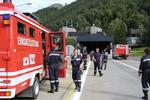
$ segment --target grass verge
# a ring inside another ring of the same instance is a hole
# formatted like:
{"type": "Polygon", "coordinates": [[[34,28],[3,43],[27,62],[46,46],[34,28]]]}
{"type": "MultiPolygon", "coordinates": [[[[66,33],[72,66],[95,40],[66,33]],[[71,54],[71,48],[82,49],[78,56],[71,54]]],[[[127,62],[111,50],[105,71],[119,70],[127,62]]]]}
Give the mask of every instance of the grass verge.
{"type": "Polygon", "coordinates": [[[131,56],[143,56],[144,54],[144,49],[146,48],[143,47],[141,48],[133,48],[131,51],[131,56]]]}

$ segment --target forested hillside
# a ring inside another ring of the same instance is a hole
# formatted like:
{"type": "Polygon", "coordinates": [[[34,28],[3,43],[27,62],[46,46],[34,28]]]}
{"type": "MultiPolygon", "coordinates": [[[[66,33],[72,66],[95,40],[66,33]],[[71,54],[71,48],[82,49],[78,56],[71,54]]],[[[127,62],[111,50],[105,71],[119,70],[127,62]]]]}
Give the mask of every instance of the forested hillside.
{"type": "Polygon", "coordinates": [[[77,0],[77,1],[65,6],[60,9],[54,8],[45,8],[34,13],[35,15],[39,17],[39,19],[40,23],[47,27],[51,29],[56,30],[63,26],[68,26],[72,23],[75,28],[80,31],[84,31],[85,27],[88,26],[95,24],[95,26],[101,27],[106,33],[111,35],[114,39],[117,38],[114,42],[125,42],[125,38],[126,34],[131,28],[134,29],[140,29],[140,34],[145,43],[150,44],[149,39],[150,41],[150,0],[77,0]]]}

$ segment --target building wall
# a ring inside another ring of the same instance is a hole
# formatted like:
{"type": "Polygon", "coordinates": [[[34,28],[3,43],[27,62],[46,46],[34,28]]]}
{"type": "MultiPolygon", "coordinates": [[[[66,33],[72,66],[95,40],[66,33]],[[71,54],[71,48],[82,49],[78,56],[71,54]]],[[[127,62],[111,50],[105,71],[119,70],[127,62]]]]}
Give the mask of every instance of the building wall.
{"type": "Polygon", "coordinates": [[[63,26],[61,30],[65,32],[66,33],[66,37],[67,37],[69,32],[76,32],[78,31],[74,28],[72,28],[65,26],[64,27],[63,26]]]}

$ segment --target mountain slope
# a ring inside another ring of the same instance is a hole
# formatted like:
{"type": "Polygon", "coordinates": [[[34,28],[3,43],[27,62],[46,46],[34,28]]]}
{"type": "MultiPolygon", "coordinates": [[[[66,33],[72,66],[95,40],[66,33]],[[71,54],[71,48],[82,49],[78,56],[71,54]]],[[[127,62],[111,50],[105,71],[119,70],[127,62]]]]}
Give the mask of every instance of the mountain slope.
{"type": "Polygon", "coordinates": [[[72,4],[65,6],[60,9],[54,8],[45,8],[38,11],[34,13],[35,15],[39,17],[40,21],[40,23],[51,29],[56,30],[57,30],[64,25],[68,26],[72,23],[75,28],[82,31],[84,30],[86,26],[90,26],[94,24],[99,27],[102,27],[104,31],[108,32],[109,34],[110,30],[110,24],[116,20],[117,19],[118,19],[126,25],[127,29],[131,29],[131,28],[135,29],[140,28],[148,19],[149,21],[150,9],[150,0],[77,0],[77,1],[72,3],[72,4]]]}

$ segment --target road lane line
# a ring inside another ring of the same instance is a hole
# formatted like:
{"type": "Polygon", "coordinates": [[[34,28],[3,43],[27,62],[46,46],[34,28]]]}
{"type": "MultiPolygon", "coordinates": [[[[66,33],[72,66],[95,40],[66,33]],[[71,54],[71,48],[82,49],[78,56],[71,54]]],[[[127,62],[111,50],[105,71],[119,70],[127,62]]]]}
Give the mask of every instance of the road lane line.
{"type": "Polygon", "coordinates": [[[113,60],[113,61],[123,65],[127,67],[135,70],[138,71],[138,69],[134,67],[127,64],[123,63],[119,61],[113,60]]]}
{"type": "Polygon", "coordinates": [[[86,79],[89,69],[90,65],[91,65],[91,61],[90,61],[87,66],[87,70],[85,71],[84,72],[81,78],[82,82],[81,87],[81,91],[79,92],[75,92],[71,100],[79,100],[82,93],[82,92],[86,79]]]}
{"type": "Polygon", "coordinates": [[[82,91],[86,78],[88,72],[91,62],[90,60],[87,66],[87,70],[83,72],[82,76],[81,77],[82,82],[81,87],[81,92],[75,92],[74,87],[74,83],[72,82],[69,86],[66,93],[65,94],[61,100],[79,100],[81,95],[82,91]]]}

